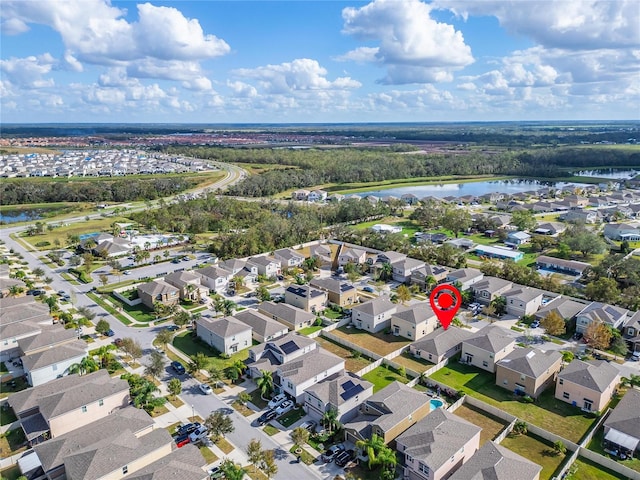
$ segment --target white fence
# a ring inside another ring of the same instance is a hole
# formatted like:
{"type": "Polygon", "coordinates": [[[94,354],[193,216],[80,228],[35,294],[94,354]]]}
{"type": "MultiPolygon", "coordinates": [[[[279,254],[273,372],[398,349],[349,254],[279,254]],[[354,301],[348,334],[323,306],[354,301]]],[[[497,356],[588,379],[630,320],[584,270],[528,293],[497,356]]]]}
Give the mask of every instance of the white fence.
{"type": "Polygon", "coordinates": [[[114,296],[125,303],[130,306],[135,306],[143,302],[139,297],[132,300],[129,299],[120,292],[136,289],[139,284],[129,285],[129,286],[116,289],[112,292],[114,296]]]}

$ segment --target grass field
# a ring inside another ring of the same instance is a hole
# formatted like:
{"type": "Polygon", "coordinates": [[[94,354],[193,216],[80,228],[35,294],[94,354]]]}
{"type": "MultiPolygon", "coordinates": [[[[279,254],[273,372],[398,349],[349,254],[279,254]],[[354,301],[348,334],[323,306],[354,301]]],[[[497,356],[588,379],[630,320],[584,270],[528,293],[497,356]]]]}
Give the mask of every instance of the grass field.
{"type": "Polygon", "coordinates": [[[363,379],[369,381],[374,385],[373,389],[374,393],[382,389],[390,384],[394,381],[398,381],[405,384],[410,380],[406,377],[400,375],[389,367],[387,369],[383,364],[370,372],[362,376],[363,379]]]}
{"type": "Polygon", "coordinates": [[[411,343],[411,341],[391,334],[386,334],[383,332],[371,333],[353,328],[340,327],[332,331],[332,333],[345,339],[357,345],[383,356],[402,348],[411,343]]]}
{"type": "Polygon", "coordinates": [[[207,362],[204,369],[217,368],[221,370],[232,364],[235,360],[239,360],[243,361],[247,359],[249,354],[248,349],[245,349],[233,355],[227,359],[219,357],[220,352],[204,344],[195,341],[190,331],[186,331],[173,338],[173,345],[190,357],[195,355],[199,352],[204,353],[207,357],[207,362]]]}
{"type": "Polygon", "coordinates": [[[131,306],[117,298],[115,295],[111,295],[109,299],[114,305],[118,306],[123,310],[129,315],[139,322],[144,323],[152,322],[156,319],[155,315],[148,307],[141,303],[136,305],[131,306]]]}
{"type": "Polygon", "coordinates": [[[230,453],[236,448],[231,444],[223,437],[221,437],[215,442],[216,446],[226,454],[228,455],[230,453]]]}
{"type": "Polygon", "coordinates": [[[401,365],[418,373],[422,373],[429,368],[435,364],[416,358],[408,352],[404,352],[399,356],[393,358],[392,361],[401,365]]]}
{"type": "Polygon", "coordinates": [[[508,436],[502,441],[501,445],[511,450],[541,466],[540,480],[547,480],[552,478],[554,473],[565,458],[565,454],[556,454],[553,450],[553,446],[541,438],[528,433],[528,435],[508,436]]]}
{"type": "Polygon", "coordinates": [[[584,435],[595,420],[586,415],[577,408],[554,398],[552,388],[543,393],[535,403],[529,404],[523,403],[514,398],[513,393],[495,385],[494,375],[480,370],[475,367],[456,363],[452,363],[430,376],[435,380],[443,383],[457,390],[462,390],[468,394],[537,426],[545,429],[571,441],[576,442],[584,435]]]}
{"type": "Polygon", "coordinates": [[[303,335],[309,335],[322,329],[324,327],[322,326],[310,326],[312,327],[307,327],[299,330],[298,332],[303,335]]]}
{"type": "Polygon", "coordinates": [[[574,473],[567,479],[574,480],[625,480],[623,476],[594,463],[587,459],[579,456],[574,463],[574,473]]]}
{"type": "Polygon", "coordinates": [[[469,405],[463,404],[454,411],[454,414],[482,428],[480,440],[480,446],[496,437],[503,429],[507,425],[503,421],[469,405]]]}
{"type": "Polygon", "coordinates": [[[371,363],[371,361],[362,356],[356,358],[349,349],[323,337],[316,337],[315,339],[321,347],[345,359],[345,370],[355,373],[359,371],[371,363]]]}

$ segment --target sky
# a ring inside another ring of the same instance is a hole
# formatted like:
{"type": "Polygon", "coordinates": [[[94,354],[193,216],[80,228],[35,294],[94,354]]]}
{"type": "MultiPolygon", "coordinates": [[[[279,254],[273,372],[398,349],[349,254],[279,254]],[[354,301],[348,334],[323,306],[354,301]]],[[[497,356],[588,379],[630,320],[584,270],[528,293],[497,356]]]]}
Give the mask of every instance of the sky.
{"type": "Polygon", "coordinates": [[[149,123],[307,123],[556,120],[635,120],[640,118],[640,0],[505,0],[241,1],[201,1],[0,0],[0,121],[6,123],[149,123]]]}

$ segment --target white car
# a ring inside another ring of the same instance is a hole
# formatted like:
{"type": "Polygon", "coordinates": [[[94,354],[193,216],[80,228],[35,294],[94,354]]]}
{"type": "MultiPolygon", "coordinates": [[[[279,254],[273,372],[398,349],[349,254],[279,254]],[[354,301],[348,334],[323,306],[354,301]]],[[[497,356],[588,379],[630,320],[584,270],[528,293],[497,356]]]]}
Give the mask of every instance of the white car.
{"type": "Polygon", "coordinates": [[[195,443],[207,437],[208,433],[208,429],[205,426],[201,425],[193,432],[189,435],[189,439],[191,443],[195,443]]]}
{"type": "Polygon", "coordinates": [[[208,395],[212,394],[213,392],[211,386],[203,383],[199,385],[199,387],[203,394],[208,395]]]}
{"type": "Polygon", "coordinates": [[[283,393],[277,395],[270,400],[267,405],[269,409],[274,409],[280,405],[280,404],[286,400],[287,400],[287,396],[283,393]]]}
{"type": "Polygon", "coordinates": [[[294,408],[294,404],[292,400],[285,400],[283,403],[278,406],[275,410],[278,415],[283,415],[288,412],[292,410],[294,408]]]}

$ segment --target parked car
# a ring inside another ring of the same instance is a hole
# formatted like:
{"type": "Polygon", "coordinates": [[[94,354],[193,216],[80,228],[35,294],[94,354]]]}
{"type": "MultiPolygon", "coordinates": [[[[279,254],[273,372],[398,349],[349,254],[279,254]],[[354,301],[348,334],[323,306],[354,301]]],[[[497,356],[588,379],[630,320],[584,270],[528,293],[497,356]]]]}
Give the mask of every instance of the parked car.
{"type": "Polygon", "coordinates": [[[272,398],[268,403],[267,407],[270,409],[274,409],[287,399],[287,396],[283,393],[281,393],[272,398]]]}
{"type": "Polygon", "coordinates": [[[300,427],[305,429],[311,433],[315,431],[317,424],[315,421],[304,421],[300,426],[300,427]]]}
{"type": "Polygon", "coordinates": [[[171,366],[176,373],[180,375],[182,375],[186,373],[186,370],[184,366],[178,361],[173,361],[172,363],[171,361],[171,366]]]}
{"type": "Polygon", "coordinates": [[[278,407],[277,406],[275,410],[277,414],[278,415],[283,415],[287,413],[293,409],[295,405],[293,401],[291,400],[286,400],[283,402],[278,407]]]}
{"type": "Polygon", "coordinates": [[[190,434],[189,435],[189,439],[191,443],[195,443],[205,438],[208,434],[208,430],[205,426],[201,425],[199,427],[190,434]]]}
{"type": "Polygon", "coordinates": [[[203,394],[208,395],[212,394],[213,392],[213,391],[210,385],[202,383],[199,386],[199,387],[203,394]]]}
{"type": "Polygon", "coordinates": [[[207,473],[208,473],[209,477],[211,480],[224,478],[224,473],[221,468],[220,466],[215,466],[211,468],[210,468],[207,473]]]}
{"type": "Polygon", "coordinates": [[[636,362],[640,361],[640,352],[635,352],[630,356],[630,360],[636,362]]]}
{"type": "Polygon", "coordinates": [[[179,330],[180,327],[176,325],[170,325],[166,327],[166,329],[173,332],[179,330]]]}
{"type": "Polygon", "coordinates": [[[116,334],[115,333],[112,329],[109,329],[106,333],[105,335],[108,337],[112,337],[116,334]]]}
{"type": "Polygon", "coordinates": [[[348,450],[338,453],[338,454],[335,458],[335,464],[341,467],[343,467],[346,465],[355,458],[355,454],[354,450],[348,450]]]}
{"type": "Polygon", "coordinates": [[[370,293],[374,293],[375,291],[375,289],[373,287],[369,286],[365,286],[364,288],[363,286],[363,291],[370,293]]]}
{"type": "Polygon", "coordinates": [[[538,328],[540,326],[540,322],[537,320],[533,321],[530,325],[530,328],[538,328]]]}
{"type": "Polygon", "coordinates": [[[125,275],[130,275],[131,273],[130,271],[126,270],[122,273],[125,275]]]}
{"type": "Polygon", "coordinates": [[[179,436],[184,435],[188,435],[194,431],[199,427],[202,425],[198,422],[193,422],[195,423],[190,423],[183,425],[179,427],[176,433],[179,436]]]}
{"type": "Polygon", "coordinates": [[[186,435],[181,435],[175,438],[175,442],[177,447],[179,448],[189,443],[190,443],[190,439],[189,435],[185,434],[186,435]]]}
{"type": "Polygon", "coordinates": [[[275,410],[270,409],[265,412],[256,420],[257,424],[261,426],[276,418],[278,415],[275,410]]]}
{"type": "Polygon", "coordinates": [[[327,463],[329,463],[333,461],[337,456],[337,455],[345,450],[345,447],[341,444],[337,444],[332,446],[328,449],[322,455],[322,460],[327,463]]]}

